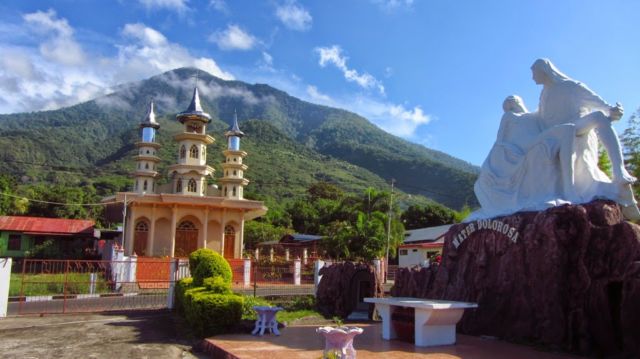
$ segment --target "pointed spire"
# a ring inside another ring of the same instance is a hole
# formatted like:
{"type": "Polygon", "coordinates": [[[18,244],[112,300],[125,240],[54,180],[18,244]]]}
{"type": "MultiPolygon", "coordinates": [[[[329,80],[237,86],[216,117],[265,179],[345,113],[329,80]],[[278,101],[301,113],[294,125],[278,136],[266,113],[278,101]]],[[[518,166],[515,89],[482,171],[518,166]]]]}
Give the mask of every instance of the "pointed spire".
{"type": "Polygon", "coordinates": [[[151,127],[156,128],[156,129],[160,127],[157,121],[156,120],[154,110],[154,103],[152,99],[149,104],[148,111],[140,126],[143,127],[151,127]]]}
{"type": "Polygon", "coordinates": [[[237,113],[235,109],[234,110],[234,119],[233,123],[231,127],[225,134],[226,137],[233,136],[242,137],[245,135],[244,134],[239,128],[237,117],[237,113]]]}
{"type": "Polygon", "coordinates": [[[210,122],[211,118],[209,114],[203,111],[200,100],[198,88],[194,87],[193,96],[191,102],[189,106],[186,110],[182,112],[177,115],[178,120],[182,122],[189,117],[197,117],[206,122],[210,122]]]}
{"type": "Polygon", "coordinates": [[[185,112],[203,112],[200,101],[198,88],[196,87],[195,86],[192,99],[190,104],[188,108],[185,112]]]}

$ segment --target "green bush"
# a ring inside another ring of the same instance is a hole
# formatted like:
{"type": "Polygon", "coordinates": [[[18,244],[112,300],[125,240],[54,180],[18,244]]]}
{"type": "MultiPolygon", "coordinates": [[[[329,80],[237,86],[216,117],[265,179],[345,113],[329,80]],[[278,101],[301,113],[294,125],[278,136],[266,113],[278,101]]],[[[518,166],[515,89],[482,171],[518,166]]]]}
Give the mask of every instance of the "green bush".
{"type": "Polygon", "coordinates": [[[231,283],[232,273],[230,265],[221,255],[210,249],[202,248],[191,253],[189,257],[189,265],[192,276],[194,280],[193,284],[196,286],[201,286],[205,278],[221,276],[226,283],[231,283]]]}
{"type": "Polygon", "coordinates": [[[243,297],[242,319],[251,320],[256,320],[257,318],[255,310],[252,308],[255,306],[272,306],[272,303],[262,297],[244,296],[243,297]]]}
{"type": "Polygon", "coordinates": [[[189,277],[190,278],[185,278],[180,280],[176,283],[175,290],[175,296],[174,300],[175,308],[178,312],[183,313],[184,311],[184,300],[186,291],[192,287],[193,282],[193,278],[189,277]]]}
{"type": "Polygon", "coordinates": [[[229,283],[225,282],[225,280],[220,276],[214,276],[216,277],[211,277],[203,279],[203,286],[209,291],[213,293],[220,294],[232,294],[231,288],[229,283]]]}
{"type": "Polygon", "coordinates": [[[185,318],[196,335],[204,337],[223,333],[231,328],[240,321],[243,307],[243,297],[232,294],[219,294],[203,291],[198,291],[193,289],[205,289],[201,287],[192,289],[186,291],[184,307],[185,318]]]}

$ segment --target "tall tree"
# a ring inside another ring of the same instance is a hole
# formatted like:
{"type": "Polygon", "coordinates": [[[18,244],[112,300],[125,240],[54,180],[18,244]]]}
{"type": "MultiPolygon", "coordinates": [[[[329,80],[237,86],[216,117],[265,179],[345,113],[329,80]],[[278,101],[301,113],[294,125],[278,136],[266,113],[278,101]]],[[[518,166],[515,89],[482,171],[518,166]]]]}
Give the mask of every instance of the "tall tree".
{"type": "MultiPolygon", "coordinates": [[[[624,149],[625,163],[631,174],[640,179],[640,108],[628,119],[628,126],[623,133],[621,137],[621,141],[624,149]]],[[[640,194],[640,182],[636,182],[632,185],[637,199],[640,194]]]]}
{"type": "Polygon", "coordinates": [[[415,205],[410,206],[402,215],[402,221],[406,229],[413,229],[450,224],[456,222],[456,212],[442,205],[435,203],[423,206],[415,205]]]}

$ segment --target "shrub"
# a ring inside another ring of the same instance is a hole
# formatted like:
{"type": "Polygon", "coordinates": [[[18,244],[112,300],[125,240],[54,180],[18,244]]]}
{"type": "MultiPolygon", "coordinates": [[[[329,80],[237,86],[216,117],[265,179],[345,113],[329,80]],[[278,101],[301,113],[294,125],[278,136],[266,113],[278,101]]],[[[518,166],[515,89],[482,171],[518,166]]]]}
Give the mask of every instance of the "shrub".
{"type": "Polygon", "coordinates": [[[231,288],[229,283],[225,282],[225,280],[220,276],[214,276],[216,277],[211,277],[203,279],[203,286],[209,291],[213,293],[220,294],[232,294],[231,288]]]}
{"type": "Polygon", "coordinates": [[[257,318],[255,310],[252,308],[255,306],[272,306],[272,303],[262,297],[244,296],[243,298],[242,319],[251,320],[256,320],[257,318]]]}
{"type": "Polygon", "coordinates": [[[176,283],[175,290],[175,294],[174,301],[175,309],[179,312],[184,312],[184,299],[186,291],[192,287],[193,278],[189,277],[190,278],[185,278],[180,280],[176,283]]]}
{"type": "Polygon", "coordinates": [[[189,265],[192,276],[194,280],[193,284],[196,286],[201,286],[205,278],[221,276],[226,283],[231,283],[232,273],[230,265],[221,255],[210,249],[202,248],[191,253],[189,259],[189,265]]]}
{"type": "MultiPolygon", "coordinates": [[[[187,291],[185,298],[186,301],[184,306],[186,319],[196,335],[205,337],[222,333],[228,330],[240,321],[243,307],[243,297],[232,294],[217,294],[209,292],[195,291],[199,288],[195,288],[187,291]]],[[[198,289],[205,289],[201,287],[198,289]]]]}

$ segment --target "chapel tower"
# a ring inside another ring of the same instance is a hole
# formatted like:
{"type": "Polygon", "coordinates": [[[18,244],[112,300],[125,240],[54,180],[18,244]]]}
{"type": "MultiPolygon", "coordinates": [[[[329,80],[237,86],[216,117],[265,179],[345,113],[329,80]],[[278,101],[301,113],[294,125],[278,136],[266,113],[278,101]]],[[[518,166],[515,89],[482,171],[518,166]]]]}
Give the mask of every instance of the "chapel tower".
{"type": "Polygon", "coordinates": [[[219,180],[222,185],[222,196],[226,198],[237,199],[243,199],[243,187],[248,185],[249,181],[243,177],[244,173],[248,167],[242,163],[243,159],[247,154],[247,152],[240,150],[240,139],[245,135],[239,128],[237,119],[237,115],[234,111],[234,121],[231,127],[225,134],[228,144],[227,150],[223,151],[225,159],[222,165],[224,176],[219,180]]]}
{"type": "Polygon", "coordinates": [[[197,87],[194,89],[192,101],[186,110],[176,115],[177,120],[184,125],[184,131],[174,136],[174,140],[178,143],[178,160],[177,164],[169,166],[168,171],[171,177],[172,185],[172,193],[193,196],[206,196],[207,181],[206,178],[213,175],[214,169],[206,164],[206,146],[210,144],[214,143],[214,138],[206,133],[206,126],[211,120],[210,115],[203,111],[200,102],[199,93],[197,87]]]}
{"type": "Polygon", "coordinates": [[[157,165],[160,160],[156,152],[160,148],[160,144],[156,142],[156,130],[160,127],[155,118],[154,107],[153,100],[149,105],[148,113],[140,124],[141,132],[141,140],[135,143],[138,153],[134,158],[136,165],[136,169],[134,173],[134,192],[142,194],[145,193],[154,193],[156,189],[156,180],[159,175],[157,169],[157,165]]]}

